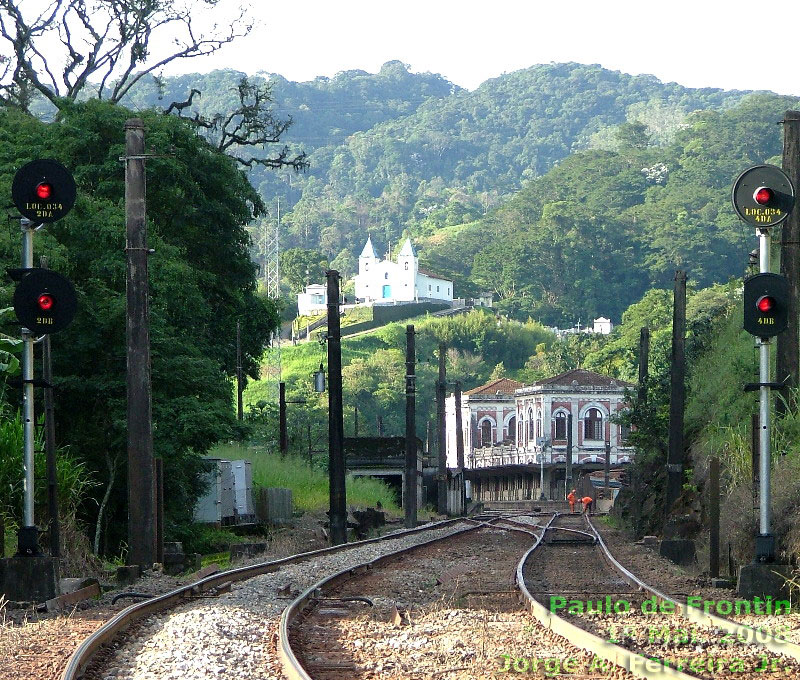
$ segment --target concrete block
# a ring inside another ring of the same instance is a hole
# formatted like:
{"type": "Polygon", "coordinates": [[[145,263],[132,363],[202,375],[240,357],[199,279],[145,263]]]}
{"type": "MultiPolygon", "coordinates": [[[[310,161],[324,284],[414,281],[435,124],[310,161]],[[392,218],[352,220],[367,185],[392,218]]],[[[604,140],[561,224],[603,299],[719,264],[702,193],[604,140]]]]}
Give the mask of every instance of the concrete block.
{"type": "Polygon", "coordinates": [[[660,539],[656,536],[644,536],[641,541],[641,544],[645,547],[653,549],[658,550],[660,546],[660,539]]]}
{"type": "Polygon", "coordinates": [[[59,559],[41,555],[20,555],[1,560],[0,575],[2,586],[2,592],[9,601],[18,602],[42,603],[59,595],[58,587],[59,583],[59,559]]]}
{"type": "Polygon", "coordinates": [[[694,541],[687,539],[666,539],[661,542],[659,552],[660,555],[679,565],[686,566],[690,566],[696,562],[696,553],[694,541]]]}
{"type": "Polygon", "coordinates": [[[141,569],[139,565],[129,565],[117,567],[116,576],[117,583],[122,586],[128,586],[134,584],[141,576],[141,569]]]}
{"type": "Polygon", "coordinates": [[[240,543],[231,545],[231,561],[254,557],[267,551],[268,545],[267,543],[240,543]]]}
{"type": "Polygon", "coordinates": [[[263,524],[282,525],[290,523],[292,518],[293,504],[292,493],[291,489],[274,487],[275,488],[263,488],[259,489],[256,506],[256,516],[258,521],[263,524]]]}
{"type": "Polygon", "coordinates": [[[747,599],[772,597],[774,599],[789,599],[789,587],[786,580],[791,577],[792,566],[786,564],[764,563],[751,563],[741,567],[738,580],[737,593],[740,597],[747,599]]]}
{"type": "Polygon", "coordinates": [[[712,577],[710,580],[711,588],[717,588],[732,589],[736,588],[736,581],[735,579],[719,577],[712,577]]]}

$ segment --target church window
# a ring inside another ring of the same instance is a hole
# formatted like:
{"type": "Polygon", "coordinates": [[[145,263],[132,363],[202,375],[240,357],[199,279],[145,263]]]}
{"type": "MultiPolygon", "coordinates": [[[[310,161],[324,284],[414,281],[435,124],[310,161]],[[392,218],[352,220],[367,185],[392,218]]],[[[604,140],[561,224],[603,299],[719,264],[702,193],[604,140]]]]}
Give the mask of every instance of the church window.
{"type": "Polygon", "coordinates": [[[439,292],[440,290],[440,288],[437,284],[436,291],[439,292]]]}
{"type": "Polygon", "coordinates": [[[384,277],[387,281],[389,279],[389,275],[388,272],[386,272],[384,277]]]}
{"type": "Polygon", "coordinates": [[[428,287],[429,293],[431,290],[431,286],[429,283],[428,287]]]}
{"type": "Polygon", "coordinates": [[[407,271],[409,268],[409,263],[406,261],[404,264],[404,269],[407,271]]]}
{"type": "Polygon", "coordinates": [[[368,263],[364,263],[364,268],[366,272],[368,269],[368,265],[369,267],[368,263]]]}

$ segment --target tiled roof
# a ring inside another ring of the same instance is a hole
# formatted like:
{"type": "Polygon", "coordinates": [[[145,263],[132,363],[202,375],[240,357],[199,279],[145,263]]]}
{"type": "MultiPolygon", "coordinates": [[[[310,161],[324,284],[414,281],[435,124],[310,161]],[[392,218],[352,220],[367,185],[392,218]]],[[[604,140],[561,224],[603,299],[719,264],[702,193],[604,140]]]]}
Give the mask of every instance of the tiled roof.
{"type": "Polygon", "coordinates": [[[498,393],[506,395],[514,395],[515,390],[520,389],[524,384],[508,378],[500,378],[486,384],[465,392],[464,395],[495,395],[498,393]]]}
{"type": "Polygon", "coordinates": [[[603,375],[581,368],[571,370],[550,378],[548,378],[535,382],[534,385],[562,385],[568,387],[572,386],[585,387],[607,387],[611,388],[620,387],[633,387],[634,385],[620,379],[603,375]]]}
{"type": "Polygon", "coordinates": [[[452,280],[442,277],[442,276],[431,271],[423,268],[418,268],[418,272],[427,276],[444,281],[451,282],[452,284],[452,280]]]}

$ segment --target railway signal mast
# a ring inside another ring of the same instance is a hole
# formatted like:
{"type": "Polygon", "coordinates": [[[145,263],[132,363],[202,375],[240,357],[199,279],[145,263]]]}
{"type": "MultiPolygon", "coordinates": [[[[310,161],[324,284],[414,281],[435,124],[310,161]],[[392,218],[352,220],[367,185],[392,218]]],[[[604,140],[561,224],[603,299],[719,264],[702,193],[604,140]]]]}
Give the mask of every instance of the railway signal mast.
{"type": "Polygon", "coordinates": [[[770,339],[786,330],[789,321],[788,316],[789,285],[786,277],[770,272],[771,229],[786,220],[793,208],[795,200],[794,188],[789,178],[780,168],[770,165],[757,165],[743,172],[734,183],[732,194],[733,207],[742,220],[755,227],[759,243],[759,273],[746,279],[744,285],[744,329],[756,337],[760,359],[759,382],[745,386],[746,391],[759,389],[759,534],[756,539],[755,563],[773,563],[775,558],[775,539],[771,532],[770,503],[770,388],[779,389],[782,384],[770,381],[770,339]]]}
{"type": "MultiPolygon", "coordinates": [[[[69,213],[75,202],[76,186],[73,177],[65,167],[55,160],[37,159],[22,166],[14,176],[11,189],[12,199],[21,216],[22,245],[21,268],[8,270],[9,275],[18,282],[13,299],[14,310],[21,325],[22,348],[23,472],[23,524],[18,531],[18,553],[0,568],[0,587],[9,600],[38,601],[49,599],[58,594],[58,559],[42,555],[38,543],[38,532],[34,518],[34,386],[52,387],[48,383],[34,378],[34,339],[66,328],[72,322],[77,306],[75,290],[67,278],[50,270],[33,267],[33,234],[45,224],[57,221],[69,213]]],[[[56,505],[52,499],[51,512],[56,505]]]]}

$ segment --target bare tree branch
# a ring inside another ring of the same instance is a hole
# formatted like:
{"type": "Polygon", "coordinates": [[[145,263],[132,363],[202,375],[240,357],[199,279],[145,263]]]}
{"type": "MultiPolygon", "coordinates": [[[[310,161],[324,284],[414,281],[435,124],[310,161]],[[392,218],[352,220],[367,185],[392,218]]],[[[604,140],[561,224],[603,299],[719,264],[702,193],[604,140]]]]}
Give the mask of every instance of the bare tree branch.
{"type": "MultiPolygon", "coordinates": [[[[247,78],[243,77],[236,86],[239,105],[227,114],[216,113],[210,119],[197,112],[189,120],[197,127],[203,129],[203,134],[218,150],[229,154],[239,163],[247,167],[258,165],[273,168],[281,168],[290,167],[297,171],[308,168],[307,153],[302,152],[293,156],[288,146],[284,146],[282,150],[275,156],[267,158],[243,153],[245,148],[260,147],[279,143],[282,136],[292,126],[291,116],[284,120],[276,117],[272,109],[271,89],[269,84],[251,84],[247,78]]],[[[165,113],[177,110],[179,116],[185,108],[191,105],[194,93],[201,94],[196,90],[192,90],[188,100],[184,102],[173,102],[165,113]]]]}
{"type": "MultiPolygon", "coordinates": [[[[214,27],[207,32],[198,29],[191,13],[196,12],[198,3],[213,9],[221,0],[104,0],[52,0],[37,14],[25,0],[0,0],[0,42],[11,48],[10,56],[0,59],[0,103],[28,109],[32,93],[36,91],[57,106],[63,106],[61,99],[75,100],[90,86],[94,95],[117,103],[143,76],[154,72],[173,61],[210,54],[251,31],[252,24],[244,20],[243,11],[223,28],[214,27]],[[172,40],[173,49],[163,55],[163,46],[172,40]],[[160,48],[158,55],[150,55],[153,48],[160,48]],[[55,43],[61,47],[60,51],[53,49],[55,43]],[[111,93],[106,88],[113,83],[111,93]]],[[[0,54],[9,51],[0,47],[0,54]]]]}

